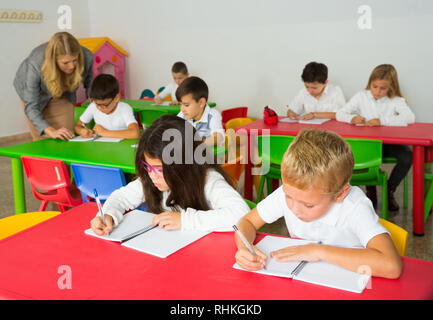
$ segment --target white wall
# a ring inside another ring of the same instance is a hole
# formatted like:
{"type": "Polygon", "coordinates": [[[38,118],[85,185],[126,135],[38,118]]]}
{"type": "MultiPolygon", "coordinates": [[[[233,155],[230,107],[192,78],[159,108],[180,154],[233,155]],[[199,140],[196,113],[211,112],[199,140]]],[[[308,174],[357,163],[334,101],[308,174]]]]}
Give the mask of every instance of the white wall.
{"type": "Polygon", "coordinates": [[[34,10],[42,11],[43,19],[41,23],[0,23],[0,36],[1,42],[0,65],[0,137],[8,136],[29,131],[27,126],[19,99],[13,86],[14,77],[19,65],[30,53],[32,49],[41,44],[48,41],[53,34],[62,30],[58,29],[57,22],[60,15],[57,12],[60,5],[69,5],[72,10],[72,30],[66,30],[77,37],[87,37],[89,34],[89,18],[88,1],[82,0],[0,0],[0,9],[7,9],[34,10]]]}
{"type": "MultiPolygon", "coordinates": [[[[429,89],[433,67],[433,1],[427,0],[255,0],[131,0],[119,1],[88,0],[88,12],[83,1],[22,1],[16,3],[34,3],[33,7],[42,6],[45,12],[54,8],[54,17],[58,3],[70,4],[78,12],[75,16],[72,33],[77,36],[108,36],[131,54],[127,59],[126,93],[129,98],[138,98],[144,88],[156,89],[170,81],[170,69],[173,61],[184,61],[188,66],[191,74],[203,77],[210,89],[210,101],[217,102],[218,109],[242,105],[249,106],[249,115],[262,117],[263,107],[268,104],[275,107],[280,113],[302,86],[300,75],[305,64],[313,60],[325,63],[329,69],[329,81],[341,86],[347,99],[365,86],[371,70],[380,63],[392,63],[397,68],[403,93],[420,122],[433,122],[430,104],[433,99],[433,90],[429,89]],[[359,16],[356,9],[363,4],[371,6],[373,18],[371,30],[359,30],[357,23],[359,16]]],[[[1,54],[11,56],[12,61],[7,64],[8,73],[0,76],[0,88],[8,104],[16,103],[16,96],[11,85],[17,65],[31,48],[49,37],[55,30],[56,17],[51,18],[52,27],[45,26],[28,36],[24,25],[12,27],[5,33],[12,41],[14,47],[1,54]],[[13,36],[8,34],[16,28],[22,30],[13,36]]],[[[20,114],[14,116],[14,130],[0,128],[0,136],[27,130],[20,114]]],[[[5,108],[3,100],[0,108],[9,110],[20,105],[5,108]]],[[[4,24],[0,24],[0,37],[2,37],[4,24]]]]}

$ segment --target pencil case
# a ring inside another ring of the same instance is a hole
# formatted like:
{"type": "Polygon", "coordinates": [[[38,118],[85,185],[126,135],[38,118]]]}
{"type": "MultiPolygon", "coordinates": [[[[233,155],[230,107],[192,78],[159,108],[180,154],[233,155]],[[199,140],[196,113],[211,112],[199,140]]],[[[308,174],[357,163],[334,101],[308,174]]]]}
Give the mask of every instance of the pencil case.
{"type": "Polygon", "coordinates": [[[278,122],[278,116],[276,112],[267,106],[264,109],[264,123],[270,125],[279,123],[278,122]]]}

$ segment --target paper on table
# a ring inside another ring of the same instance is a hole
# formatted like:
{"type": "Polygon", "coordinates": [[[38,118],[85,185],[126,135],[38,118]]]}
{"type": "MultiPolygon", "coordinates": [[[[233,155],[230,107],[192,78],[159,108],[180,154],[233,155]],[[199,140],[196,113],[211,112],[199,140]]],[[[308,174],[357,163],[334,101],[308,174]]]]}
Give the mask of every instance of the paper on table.
{"type": "Polygon", "coordinates": [[[76,142],[97,141],[98,142],[118,142],[124,139],[120,138],[116,138],[102,137],[94,135],[94,136],[90,138],[86,138],[79,136],[77,136],[69,140],[69,141],[76,142]]]}
{"type": "Polygon", "coordinates": [[[321,124],[330,120],[331,119],[312,118],[314,119],[306,120],[293,120],[288,117],[279,120],[280,122],[293,123],[311,124],[321,124]]]}
{"type": "Polygon", "coordinates": [[[159,104],[155,104],[157,103],[151,104],[154,105],[158,106],[159,105],[166,106],[170,105],[170,101],[165,101],[159,104]]]}

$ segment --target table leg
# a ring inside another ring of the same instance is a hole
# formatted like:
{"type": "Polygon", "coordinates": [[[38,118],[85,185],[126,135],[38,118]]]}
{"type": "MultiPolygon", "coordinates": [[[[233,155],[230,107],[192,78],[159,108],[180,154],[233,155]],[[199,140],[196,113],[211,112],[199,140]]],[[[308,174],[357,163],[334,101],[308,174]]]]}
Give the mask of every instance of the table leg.
{"type": "Polygon", "coordinates": [[[14,198],[15,206],[15,214],[26,213],[25,190],[24,184],[23,169],[22,164],[20,158],[11,158],[11,164],[13,183],[14,198]]]}
{"type": "Polygon", "coordinates": [[[413,146],[413,231],[414,235],[420,236],[424,235],[424,146],[413,146]]]}

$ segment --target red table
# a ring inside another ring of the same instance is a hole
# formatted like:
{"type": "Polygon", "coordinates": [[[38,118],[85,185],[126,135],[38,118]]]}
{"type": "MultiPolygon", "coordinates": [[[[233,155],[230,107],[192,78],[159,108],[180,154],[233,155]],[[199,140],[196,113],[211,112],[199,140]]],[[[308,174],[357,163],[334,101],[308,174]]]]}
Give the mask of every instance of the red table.
{"type": "MultiPolygon", "coordinates": [[[[237,134],[248,134],[248,144],[252,137],[263,134],[296,136],[299,131],[304,128],[309,127],[336,132],[343,137],[351,138],[377,139],[382,141],[386,144],[391,144],[408,145],[413,147],[413,232],[417,235],[424,235],[424,162],[433,162],[433,123],[417,123],[411,124],[406,127],[396,127],[384,126],[376,127],[358,126],[333,120],[328,121],[320,125],[313,125],[294,123],[288,123],[280,122],[275,125],[268,125],[261,119],[236,129],[237,134]]],[[[252,185],[250,147],[248,147],[247,162],[245,172],[245,198],[252,200],[252,185]]]]}
{"type": "Polygon", "coordinates": [[[262,275],[233,269],[235,248],[232,232],[212,233],[164,259],[145,254],[122,246],[118,243],[114,243],[95,238],[84,234],[97,210],[95,203],[86,203],[22,232],[0,241],[0,298],[7,299],[89,299],[210,300],[267,300],[310,299],[433,299],[433,262],[403,257],[404,271],[400,279],[392,280],[373,277],[371,287],[360,294],[352,293],[289,279],[262,275]],[[59,288],[58,281],[67,274],[60,269],[61,265],[70,268],[70,279],[71,289],[59,288]]]}

